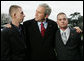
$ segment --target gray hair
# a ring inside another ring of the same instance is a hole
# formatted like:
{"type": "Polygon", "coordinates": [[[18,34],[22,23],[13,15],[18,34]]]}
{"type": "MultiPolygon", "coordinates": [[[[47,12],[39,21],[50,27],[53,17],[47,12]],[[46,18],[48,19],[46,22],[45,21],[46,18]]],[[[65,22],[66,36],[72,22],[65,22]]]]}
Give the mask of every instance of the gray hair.
{"type": "Polygon", "coordinates": [[[49,16],[51,12],[51,8],[45,3],[38,5],[45,8],[45,15],[48,14],[49,16]]]}

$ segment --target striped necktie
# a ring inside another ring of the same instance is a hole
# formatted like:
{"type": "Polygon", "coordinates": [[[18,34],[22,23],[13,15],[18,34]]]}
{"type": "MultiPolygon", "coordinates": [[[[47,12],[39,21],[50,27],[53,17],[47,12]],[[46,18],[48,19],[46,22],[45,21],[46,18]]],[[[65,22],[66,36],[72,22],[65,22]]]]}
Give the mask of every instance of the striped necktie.
{"type": "Polygon", "coordinates": [[[62,34],[62,38],[65,45],[67,41],[67,39],[66,32],[63,32],[62,34]]]}

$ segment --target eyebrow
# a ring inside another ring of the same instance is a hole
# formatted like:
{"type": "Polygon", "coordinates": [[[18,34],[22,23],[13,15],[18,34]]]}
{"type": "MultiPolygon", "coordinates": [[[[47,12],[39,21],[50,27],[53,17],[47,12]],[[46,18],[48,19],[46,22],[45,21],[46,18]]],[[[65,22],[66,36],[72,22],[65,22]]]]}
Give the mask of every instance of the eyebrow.
{"type": "MultiPolygon", "coordinates": [[[[62,19],[67,19],[68,18],[64,18],[62,19]]],[[[61,20],[61,19],[57,19],[60,20],[61,20]]]]}

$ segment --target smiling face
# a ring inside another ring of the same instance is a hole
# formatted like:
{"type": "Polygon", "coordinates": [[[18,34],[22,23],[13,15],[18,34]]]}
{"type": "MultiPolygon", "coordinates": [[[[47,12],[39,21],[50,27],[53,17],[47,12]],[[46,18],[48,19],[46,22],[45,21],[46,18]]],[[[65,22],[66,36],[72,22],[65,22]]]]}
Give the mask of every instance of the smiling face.
{"type": "Polygon", "coordinates": [[[61,14],[57,16],[57,23],[61,29],[64,28],[62,29],[66,29],[68,25],[68,20],[65,14],[61,14]]]}
{"type": "Polygon", "coordinates": [[[40,6],[39,6],[36,11],[35,18],[36,21],[43,21],[41,20],[45,19],[45,8],[40,6]]]}

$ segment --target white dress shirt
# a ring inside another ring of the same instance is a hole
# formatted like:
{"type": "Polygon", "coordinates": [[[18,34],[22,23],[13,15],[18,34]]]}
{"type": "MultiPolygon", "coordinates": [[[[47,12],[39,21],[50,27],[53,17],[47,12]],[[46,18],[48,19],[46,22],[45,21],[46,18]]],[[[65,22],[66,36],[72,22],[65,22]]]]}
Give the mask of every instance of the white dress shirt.
{"type": "MultiPolygon", "coordinates": [[[[46,29],[48,24],[45,20],[43,23],[44,25],[45,30],[46,29]]],[[[41,33],[41,22],[37,22],[38,24],[38,26],[41,33]]]]}
{"type": "MultiPolygon", "coordinates": [[[[66,32],[67,41],[66,42],[68,41],[70,33],[70,28],[68,26],[67,29],[64,31],[63,32],[60,28],[60,33],[62,38],[62,33],[65,32],[66,32]]],[[[65,44],[66,44],[66,43],[65,42],[65,44]]]]}

